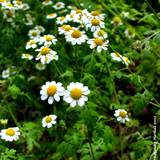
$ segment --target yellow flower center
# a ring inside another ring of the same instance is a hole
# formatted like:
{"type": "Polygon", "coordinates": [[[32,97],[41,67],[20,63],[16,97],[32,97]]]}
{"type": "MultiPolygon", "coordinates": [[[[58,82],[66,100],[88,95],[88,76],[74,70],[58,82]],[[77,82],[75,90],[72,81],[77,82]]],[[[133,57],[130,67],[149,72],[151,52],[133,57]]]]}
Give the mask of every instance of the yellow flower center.
{"type": "Polygon", "coordinates": [[[52,96],[56,93],[57,89],[58,88],[54,85],[50,86],[49,86],[47,90],[47,94],[50,96],[52,96]]]}
{"type": "Polygon", "coordinates": [[[10,11],[9,11],[6,13],[7,17],[13,17],[13,13],[10,11]]]}
{"type": "Polygon", "coordinates": [[[65,26],[64,29],[65,31],[69,31],[73,28],[70,26],[65,26]]]}
{"type": "Polygon", "coordinates": [[[35,36],[33,37],[37,36],[37,32],[32,32],[32,36],[35,36]]]}
{"type": "Polygon", "coordinates": [[[66,17],[60,17],[60,21],[63,21],[65,18],[66,17]]]}
{"type": "Polygon", "coordinates": [[[77,9],[76,12],[76,14],[82,13],[82,10],[81,9],[77,9]]]}
{"type": "Polygon", "coordinates": [[[99,38],[95,38],[94,41],[95,44],[101,46],[103,44],[103,40],[99,38]]]}
{"type": "Polygon", "coordinates": [[[0,0],[0,4],[2,1],[2,3],[6,1],[4,0],[0,0]]]}
{"type": "Polygon", "coordinates": [[[6,5],[9,7],[13,7],[14,6],[10,3],[6,5]]]}
{"type": "Polygon", "coordinates": [[[14,136],[15,135],[15,131],[11,128],[8,128],[6,131],[6,135],[10,136],[14,136]]]}
{"type": "Polygon", "coordinates": [[[51,37],[53,36],[47,35],[45,37],[46,41],[52,41],[53,38],[51,37]]]}
{"type": "Polygon", "coordinates": [[[74,30],[71,35],[73,38],[77,38],[81,37],[81,32],[78,30],[74,30]]]}
{"type": "Polygon", "coordinates": [[[42,47],[41,53],[42,55],[46,55],[50,53],[50,48],[46,47],[44,47],[43,49],[42,47]]]}
{"type": "Polygon", "coordinates": [[[53,17],[57,15],[54,13],[52,13],[47,16],[53,17]]]}
{"type": "Polygon", "coordinates": [[[55,6],[60,7],[63,5],[60,3],[59,3],[55,6]]]}
{"type": "Polygon", "coordinates": [[[35,41],[34,40],[30,40],[29,43],[31,45],[35,44],[35,41]]]}
{"type": "Polygon", "coordinates": [[[45,119],[46,124],[47,123],[50,123],[52,120],[53,119],[49,116],[48,115],[45,119]]]}
{"type": "Polygon", "coordinates": [[[117,52],[115,52],[115,53],[117,57],[121,57],[121,55],[117,52]]]}
{"type": "Polygon", "coordinates": [[[119,114],[120,117],[125,118],[126,116],[126,112],[122,111],[120,111],[119,114]]]}
{"type": "Polygon", "coordinates": [[[98,16],[100,14],[99,11],[94,11],[90,14],[93,16],[98,16]]]}
{"type": "Polygon", "coordinates": [[[71,13],[70,18],[73,18],[75,16],[72,14],[71,13]]]}
{"type": "Polygon", "coordinates": [[[99,30],[97,34],[99,35],[97,36],[102,36],[106,33],[105,32],[104,30],[99,30]]]}
{"type": "Polygon", "coordinates": [[[80,99],[82,95],[82,90],[78,88],[75,88],[71,90],[71,97],[76,100],[80,99]]]}
{"type": "Polygon", "coordinates": [[[100,20],[96,19],[92,19],[91,22],[92,25],[94,26],[98,26],[100,24],[100,20]]]}
{"type": "Polygon", "coordinates": [[[121,18],[117,16],[113,18],[113,21],[115,24],[119,24],[121,22],[121,18]]]}

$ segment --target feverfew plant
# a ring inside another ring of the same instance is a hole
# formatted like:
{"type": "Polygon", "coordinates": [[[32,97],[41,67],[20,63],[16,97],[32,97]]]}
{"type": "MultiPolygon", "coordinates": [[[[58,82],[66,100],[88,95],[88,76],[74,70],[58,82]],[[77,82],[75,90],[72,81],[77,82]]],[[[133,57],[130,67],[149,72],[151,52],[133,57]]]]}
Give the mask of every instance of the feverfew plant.
{"type": "Polygon", "coordinates": [[[117,0],[113,1],[97,0],[99,1],[69,0],[62,1],[44,0],[40,1],[36,0],[0,0],[0,74],[0,143],[1,159],[6,160],[44,159],[53,160],[102,160],[106,159],[115,160],[136,160],[159,159],[160,147],[159,141],[160,135],[158,128],[160,123],[159,114],[160,103],[159,101],[160,49],[159,10],[160,4],[158,1],[154,2],[146,0],[142,2],[117,0]]]}

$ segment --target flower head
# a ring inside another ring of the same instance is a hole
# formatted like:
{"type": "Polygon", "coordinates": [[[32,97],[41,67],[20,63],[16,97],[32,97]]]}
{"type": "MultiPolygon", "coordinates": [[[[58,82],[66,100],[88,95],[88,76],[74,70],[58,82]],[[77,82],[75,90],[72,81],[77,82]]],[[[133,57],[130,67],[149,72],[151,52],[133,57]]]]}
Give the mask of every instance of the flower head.
{"type": "Polygon", "coordinates": [[[57,14],[55,13],[51,13],[47,15],[46,18],[49,19],[53,19],[57,17],[57,14]]]}
{"type": "Polygon", "coordinates": [[[52,7],[56,10],[59,10],[64,8],[65,6],[66,5],[62,2],[58,2],[52,7]]]}
{"type": "Polygon", "coordinates": [[[97,52],[101,52],[103,50],[107,50],[108,48],[107,49],[109,41],[107,40],[105,40],[102,38],[97,37],[97,38],[92,39],[88,40],[88,44],[90,44],[90,47],[91,49],[96,48],[97,50],[97,52]]]}
{"type": "Polygon", "coordinates": [[[56,36],[50,35],[46,35],[42,36],[39,40],[39,44],[41,44],[39,45],[44,44],[44,46],[50,46],[52,44],[56,44],[57,40],[55,37],[56,36]]]}
{"type": "Polygon", "coordinates": [[[22,59],[26,59],[31,60],[33,59],[33,56],[27,53],[23,53],[21,57],[22,59]]]}
{"type": "Polygon", "coordinates": [[[58,56],[57,53],[50,48],[46,46],[42,46],[40,49],[36,49],[36,51],[40,52],[39,53],[36,58],[36,60],[40,60],[42,62],[40,63],[47,64],[49,63],[53,60],[58,60],[58,56]]]}
{"type": "Polygon", "coordinates": [[[50,81],[52,82],[46,82],[46,84],[41,87],[40,96],[41,94],[41,100],[46,100],[48,97],[48,103],[51,104],[55,101],[54,100],[58,102],[60,101],[60,96],[63,96],[64,92],[64,86],[63,88],[62,83],[58,82],[58,83],[54,81],[50,81]]]}
{"type": "Polygon", "coordinates": [[[1,130],[0,135],[2,140],[3,139],[7,141],[11,141],[9,142],[14,141],[16,141],[19,137],[20,134],[19,129],[18,127],[12,127],[14,128],[10,128],[1,130]]]}
{"type": "Polygon", "coordinates": [[[80,31],[79,29],[74,29],[72,30],[68,33],[66,35],[66,41],[73,43],[71,44],[73,45],[78,44],[82,44],[83,43],[88,39],[87,36],[84,31],[80,31]]]}
{"type": "Polygon", "coordinates": [[[93,18],[91,19],[90,19],[87,21],[85,23],[87,29],[90,28],[91,30],[91,32],[95,32],[96,30],[100,30],[100,29],[105,27],[104,22],[98,18],[93,18]]]}
{"type": "Polygon", "coordinates": [[[10,69],[9,68],[7,69],[2,71],[2,78],[5,79],[9,77],[10,75],[10,69]]]}
{"type": "Polygon", "coordinates": [[[44,6],[51,5],[53,3],[52,0],[44,0],[42,3],[44,6]]]}
{"type": "Polygon", "coordinates": [[[126,123],[124,122],[129,121],[129,119],[127,113],[124,109],[119,109],[117,111],[116,109],[114,116],[118,119],[116,120],[122,123],[126,123]]]}
{"type": "Polygon", "coordinates": [[[33,49],[37,47],[37,43],[36,45],[37,40],[36,39],[32,39],[28,41],[25,48],[28,49],[32,48],[33,49]]]}
{"type": "Polygon", "coordinates": [[[67,86],[67,90],[65,91],[63,99],[65,100],[68,104],[69,102],[71,107],[75,107],[76,105],[83,106],[84,106],[85,103],[88,99],[87,95],[91,92],[90,91],[87,86],[83,86],[83,84],[78,82],[75,83],[73,82],[71,83],[67,86]]]}
{"type": "Polygon", "coordinates": [[[51,128],[53,124],[57,124],[56,123],[57,116],[55,115],[47,115],[49,116],[45,116],[42,120],[42,126],[44,127],[51,128]]]}

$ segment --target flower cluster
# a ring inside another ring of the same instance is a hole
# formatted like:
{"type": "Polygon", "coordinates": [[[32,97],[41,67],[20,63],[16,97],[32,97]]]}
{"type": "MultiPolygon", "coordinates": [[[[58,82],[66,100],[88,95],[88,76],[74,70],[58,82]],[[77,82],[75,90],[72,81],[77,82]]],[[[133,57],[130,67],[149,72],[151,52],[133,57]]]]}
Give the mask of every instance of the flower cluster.
{"type": "Polygon", "coordinates": [[[18,0],[14,0],[11,2],[7,0],[4,0],[0,1],[0,2],[3,13],[3,18],[7,21],[5,22],[9,22],[13,24],[14,24],[13,21],[16,16],[16,11],[19,10],[24,10],[24,11],[29,9],[30,8],[28,4],[26,3],[22,3],[22,1],[18,0]]]}
{"type": "Polygon", "coordinates": [[[52,82],[46,82],[41,88],[40,94],[41,96],[41,100],[44,100],[48,99],[48,103],[51,104],[55,101],[58,102],[60,101],[60,97],[63,96],[63,100],[68,103],[69,103],[71,107],[75,107],[77,105],[82,106],[80,107],[84,106],[85,102],[88,100],[87,96],[90,92],[90,91],[86,85],[85,87],[82,83],[76,82],[77,83],[72,82],[68,85],[66,91],[60,82],[50,81],[52,82]]]}
{"type": "MultiPolygon", "coordinates": [[[[53,60],[58,60],[58,57],[57,52],[52,49],[52,46],[56,44],[57,42],[57,40],[55,36],[50,34],[44,35],[40,35],[45,32],[45,28],[41,26],[36,26],[36,27],[30,30],[29,29],[28,35],[30,38],[30,39],[26,44],[26,50],[31,50],[31,49],[38,53],[35,57],[35,60],[41,60],[39,61],[43,64],[47,64],[51,62],[53,60]]],[[[24,54],[22,54],[22,59],[25,59],[32,60],[34,57],[33,55],[26,53],[24,54]]]]}
{"type": "Polygon", "coordinates": [[[59,25],[61,25],[58,29],[59,34],[65,36],[66,42],[70,42],[73,45],[79,44],[78,45],[85,43],[89,44],[89,45],[91,49],[95,49],[98,51],[96,52],[101,52],[103,50],[107,50],[108,45],[109,41],[105,38],[107,38],[107,32],[103,29],[105,29],[105,26],[104,21],[105,15],[101,13],[98,11],[94,11],[90,12],[86,9],[82,10],[77,8],[72,10],[71,11],[71,12],[65,16],[57,17],[56,22],[59,25]],[[93,35],[92,36],[90,39],[89,35],[93,35]]]}

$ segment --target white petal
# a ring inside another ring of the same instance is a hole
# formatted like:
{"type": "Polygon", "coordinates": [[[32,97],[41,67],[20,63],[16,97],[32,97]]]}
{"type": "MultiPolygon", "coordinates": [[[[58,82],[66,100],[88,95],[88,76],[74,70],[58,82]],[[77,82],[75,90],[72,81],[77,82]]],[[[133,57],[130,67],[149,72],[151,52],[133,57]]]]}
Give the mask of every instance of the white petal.
{"type": "Polygon", "coordinates": [[[83,105],[84,107],[85,102],[83,98],[82,98],[78,101],[78,105],[82,107],[83,105]]]}
{"type": "Polygon", "coordinates": [[[48,99],[48,103],[51,104],[52,104],[54,100],[53,96],[50,96],[48,99]]]}
{"type": "Polygon", "coordinates": [[[71,107],[75,107],[76,105],[76,101],[74,99],[70,104],[71,107]]]}
{"type": "Polygon", "coordinates": [[[46,95],[42,95],[41,98],[41,100],[46,100],[48,96],[46,95]]]}
{"type": "Polygon", "coordinates": [[[57,94],[56,95],[55,93],[54,98],[58,103],[60,100],[60,96],[57,94]]]}

